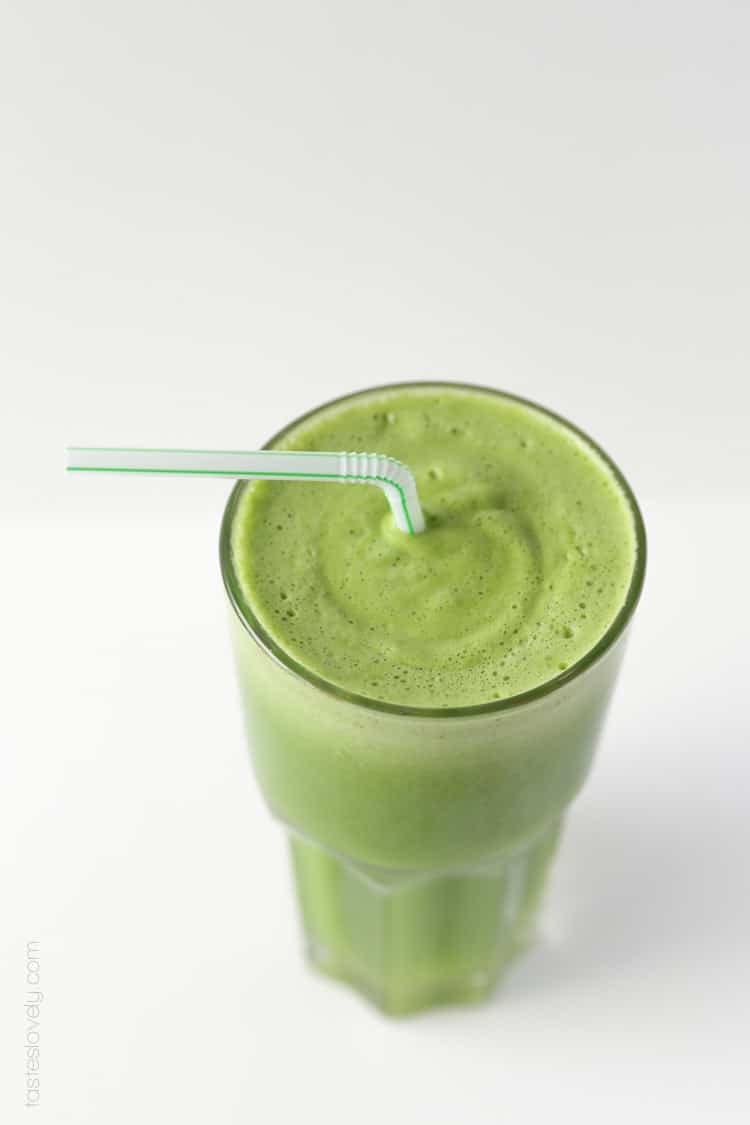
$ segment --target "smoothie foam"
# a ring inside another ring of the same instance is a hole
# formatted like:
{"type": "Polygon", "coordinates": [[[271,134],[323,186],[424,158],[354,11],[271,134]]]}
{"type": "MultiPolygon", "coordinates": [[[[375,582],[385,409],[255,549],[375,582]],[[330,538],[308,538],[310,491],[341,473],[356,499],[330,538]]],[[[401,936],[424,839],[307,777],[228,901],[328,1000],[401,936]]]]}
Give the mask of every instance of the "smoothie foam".
{"type": "Polygon", "coordinates": [[[303,667],[344,691],[391,704],[434,708],[471,706],[517,695],[555,678],[583,657],[604,636],[625,601],[636,559],[636,534],[631,507],[607,463],[583,437],[532,405],[478,389],[427,384],[380,389],[321,409],[281,436],[274,448],[379,452],[403,460],[414,472],[427,525],[424,534],[410,537],[397,529],[378,488],[295,482],[253,482],[245,486],[232,527],[232,555],[239,586],[258,621],[277,646],[303,667]]]}

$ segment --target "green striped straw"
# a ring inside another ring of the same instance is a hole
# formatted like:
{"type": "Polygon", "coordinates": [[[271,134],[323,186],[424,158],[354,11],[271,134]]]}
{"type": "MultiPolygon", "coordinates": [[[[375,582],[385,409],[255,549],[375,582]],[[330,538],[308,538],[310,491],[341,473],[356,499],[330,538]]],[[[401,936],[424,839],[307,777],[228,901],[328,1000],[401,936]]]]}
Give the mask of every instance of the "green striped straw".
{"type": "Polygon", "coordinates": [[[241,479],[290,480],[369,484],[377,485],[385,493],[398,529],[413,535],[424,531],[425,526],[413,475],[406,465],[385,455],[362,453],[280,451],[226,451],[81,447],[68,447],[67,471],[157,474],[192,476],[214,476],[241,479]]]}

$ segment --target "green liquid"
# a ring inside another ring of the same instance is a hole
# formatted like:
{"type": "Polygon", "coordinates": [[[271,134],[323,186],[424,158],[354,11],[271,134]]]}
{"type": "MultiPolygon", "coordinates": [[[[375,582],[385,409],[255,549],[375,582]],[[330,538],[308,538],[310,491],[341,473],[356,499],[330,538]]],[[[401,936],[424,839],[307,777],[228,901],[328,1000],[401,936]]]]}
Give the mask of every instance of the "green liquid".
{"type": "Polygon", "coordinates": [[[429,387],[380,391],[324,410],[287,433],[277,448],[316,450],[363,450],[391,455],[407,463],[414,473],[427,524],[425,533],[413,537],[398,531],[379,488],[302,482],[261,482],[247,486],[233,528],[232,545],[236,572],[246,598],[263,628],[283,651],[317,676],[347,691],[376,700],[419,707],[464,707],[521,694],[553,678],[581,659],[603,637],[625,600],[634,565],[637,544],[631,508],[606,463],[587,442],[548,415],[515,400],[478,390],[429,387]]]}
{"type": "Polygon", "coordinates": [[[606,462],[586,440],[539,410],[496,393],[430,384],[368,392],[324,408],[284,433],[276,448],[364,451],[393,455],[413,468],[427,522],[427,531],[413,538],[397,530],[381,490],[363,485],[263,482],[237,486],[230,501],[221,544],[224,573],[233,606],[233,637],[253,765],[266,802],[290,834],[294,872],[309,957],[322,972],[348,982],[391,1014],[485,997],[513,955],[526,944],[565,813],[586,778],[622,656],[625,623],[637,599],[643,571],[636,509],[606,462]],[[555,690],[520,697],[543,683],[555,690]],[[584,660],[606,633],[608,644],[584,660]]]}

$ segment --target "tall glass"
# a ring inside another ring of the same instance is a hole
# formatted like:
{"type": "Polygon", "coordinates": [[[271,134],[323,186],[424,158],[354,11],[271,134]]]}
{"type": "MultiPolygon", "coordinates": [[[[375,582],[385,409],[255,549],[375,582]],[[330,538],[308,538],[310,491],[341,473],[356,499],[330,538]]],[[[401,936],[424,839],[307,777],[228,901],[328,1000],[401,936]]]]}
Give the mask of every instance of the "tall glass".
{"type": "Polygon", "coordinates": [[[231,528],[244,483],[235,486],[226,508],[221,535],[221,567],[231,608],[231,628],[252,761],[268,806],[287,831],[307,951],[314,967],[357,988],[388,1013],[401,1014],[437,1004],[481,999],[489,993],[509,960],[528,943],[546,874],[567,808],[586,778],[623,654],[627,630],[642,588],[645,565],[645,529],[635,498],[620,472],[590,438],[564,423],[593,447],[612,470],[632,508],[637,540],[637,558],[626,601],[604,637],[577,663],[541,686],[515,697],[473,707],[434,709],[390,705],[350,694],[317,677],[284,653],[264,631],[243,595],[232,563],[231,528]]]}

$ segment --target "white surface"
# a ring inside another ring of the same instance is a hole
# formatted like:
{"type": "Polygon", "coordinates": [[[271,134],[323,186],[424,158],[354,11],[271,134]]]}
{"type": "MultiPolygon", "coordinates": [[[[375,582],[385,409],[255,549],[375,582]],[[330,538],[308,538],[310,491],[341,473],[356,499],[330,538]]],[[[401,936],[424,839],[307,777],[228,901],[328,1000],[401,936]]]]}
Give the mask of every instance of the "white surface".
{"type": "Polygon", "coordinates": [[[147,1122],[458,1122],[740,1122],[750,1113],[746,1058],[750,922],[746,580],[750,543],[748,443],[748,10],[741,5],[533,3],[506,10],[490,4],[148,4],[71,6],[17,1],[3,7],[4,166],[0,186],[5,246],[0,258],[2,669],[0,1117],[13,1125],[33,1117],[58,1125],[147,1122]],[[302,967],[282,839],[262,806],[247,765],[225,627],[215,539],[226,487],[211,481],[65,479],[64,443],[253,447],[295,414],[334,394],[376,382],[434,376],[501,385],[563,411],[596,436],[622,465],[643,501],[652,545],[647,587],[599,762],[574,811],[552,880],[539,947],[518,963],[491,1005],[392,1023],[302,967]],[[41,942],[41,1107],[23,1110],[24,950],[28,939],[41,942]]]}

